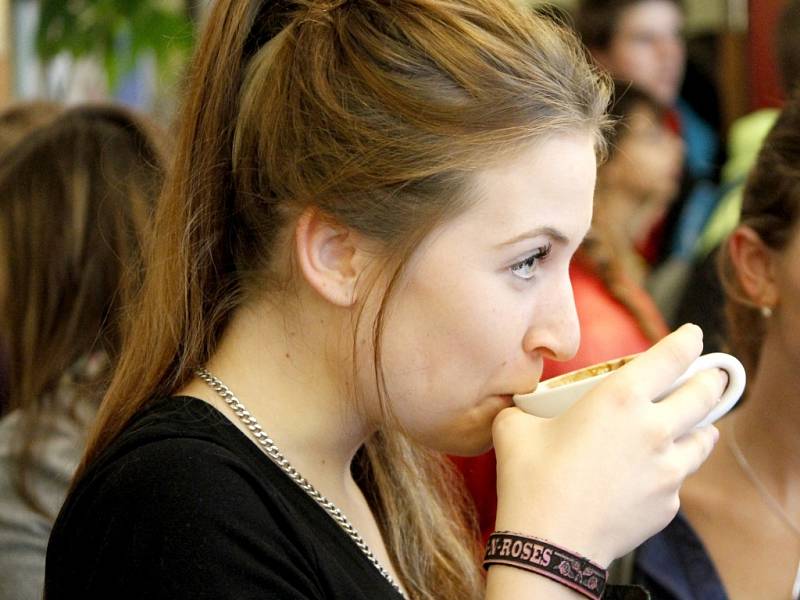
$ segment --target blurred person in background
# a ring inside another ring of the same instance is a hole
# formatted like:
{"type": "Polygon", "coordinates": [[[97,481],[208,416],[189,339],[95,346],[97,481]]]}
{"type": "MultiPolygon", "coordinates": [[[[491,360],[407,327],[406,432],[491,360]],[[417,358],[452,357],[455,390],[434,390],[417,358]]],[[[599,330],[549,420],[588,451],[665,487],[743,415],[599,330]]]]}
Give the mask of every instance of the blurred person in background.
{"type": "MultiPolygon", "coordinates": [[[[687,66],[687,55],[684,37],[684,9],[681,0],[583,0],[579,3],[575,18],[576,29],[596,61],[616,78],[631,82],[650,94],[665,108],[665,121],[683,137],[685,145],[685,164],[681,193],[670,212],[656,224],[642,244],[640,250],[653,267],[665,267],[647,286],[654,294],[661,310],[671,316],[688,272],[684,262],[719,198],[717,182],[720,144],[718,134],[680,94],[687,66]]],[[[714,93],[712,85],[707,93],[714,93]]]]}
{"type": "Polygon", "coordinates": [[[598,169],[592,233],[584,244],[584,253],[592,257],[595,271],[604,273],[608,264],[615,276],[606,278],[607,288],[614,289],[620,279],[629,278],[639,287],[644,286],[650,267],[638,250],[655,224],[662,219],[675,200],[679,191],[684,153],[684,145],[679,136],[664,124],[664,108],[652,95],[630,83],[617,80],[614,86],[615,93],[609,110],[616,123],[611,131],[609,157],[598,169]]]}
{"type": "Polygon", "coordinates": [[[0,161],[0,321],[9,349],[11,412],[0,421],[0,600],[23,600],[41,598],[44,578],[44,561],[49,534],[85,445],[86,430],[95,413],[123,336],[120,317],[141,276],[141,247],[152,206],[160,187],[164,162],[160,142],[148,126],[120,107],[84,107],[71,108],[8,148],[0,161]]]}
{"type": "Polygon", "coordinates": [[[664,107],[674,107],[677,102],[686,64],[686,49],[683,35],[685,17],[681,0],[581,0],[575,16],[575,25],[582,40],[598,63],[618,79],[632,82],[650,94],[664,107]]]}
{"type": "Polygon", "coordinates": [[[720,600],[796,600],[800,594],[800,406],[797,399],[800,382],[800,98],[797,94],[787,104],[767,138],[744,191],[740,225],[731,233],[720,256],[720,271],[724,285],[730,349],[745,365],[749,380],[745,398],[740,407],[719,423],[721,441],[705,464],[687,480],[681,491],[681,511],[670,525],[635,552],[635,580],[650,589],[654,600],[692,600],[696,598],[720,600]]]}
{"type": "MultiPolygon", "coordinates": [[[[728,159],[722,171],[723,195],[708,221],[694,250],[692,269],[684,293],[678,303],[675,322],[692,322],[702,327],[705,333],[706,349],[713,350],[723,348],[725,337],[725,320],[723,312],[723,291],[716,267],[718,251],[722,243],[737,225],[741,209],[743,188],[747,176],[753,167],[762,144],[780,113],[780,108],[762,108],[740,118],[731,125],[728,137],[728,159]]],[[[790,0],[785,5],[776,24],[774,43],[780,83],[785,95],[789,97],[800,82],[800,0],[790,0]]]]}
{"type": "MultiPolygon", "coordinates": [[[[570,273],[582,339],[577,354],[567,361],[546,360],[542,380],[599,362],[644,351],[669,332],[657,308],[642,286],[648,268],[636,248],[636,242],[649,228],[650,224],[667,210],[678,190],[684,147],[679,137],[663,124],[663,108],[653,97],[626,82],[616,82],[609,110],[614,125],[607,135],[609,142],[608,158],[598,169],[592,228],[571,264],[570,273]]],[[[484,538],[493,529],[496,509],[494,452],[476,457],[453,459],[464,474],[468,488],[475,501],[484,538]]]]}
{"type": "MultiPolygon", "coordinates": [[[[45,101],[32,101],[11,105],[0,112],[0,155],[36,127],[47,122],[56,116],[61,108],[57,103],[45,101]]],[[[6,345],[0,330],[0,415],[5,413],[8,403],[8,371],[6,345]]]]}

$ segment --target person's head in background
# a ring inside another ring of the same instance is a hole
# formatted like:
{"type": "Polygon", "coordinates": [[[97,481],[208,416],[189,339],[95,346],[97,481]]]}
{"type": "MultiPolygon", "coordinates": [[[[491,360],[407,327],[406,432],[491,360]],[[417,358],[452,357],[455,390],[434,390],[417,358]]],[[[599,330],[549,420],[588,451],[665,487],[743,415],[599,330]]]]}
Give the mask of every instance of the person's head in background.
{"type": "Polygon", "coordinates": [[[609,108],[609,112],[614,124],[608,136],[608,157],[598,170],[596,213],[595,221],[602,226],[624,227],[632,243],[647,233],[655,220],[662,216],[678,193],[683,161],[683,141],[664,124],[663,107],[650,94],[626,82],[615,81],[614,92],[609,108]]]}
{"type": "MultiPolygon", "coordinates": [[[[12,146],[31,131],[37,127],[45,124],[57,116],[62,107],[59,103],[45,101],[32,101],[13,104],[0,111],[0,164],[2,164],[2,155],[5,150],[12,146]]],[[[5,346],[6,341],[0,329],[0,416],[6,411],[8,404],[8,395],[7,350],[5,346]]]]}
{"type": "Polygon", "coordinates": [[[800,96],[796,93],[787,103],[761,149],[757,162],[747,181],[744,193],[740,223],[723,246],[719,261],[720,275],[725,289],[728,338],[732,352],[740,358],[751,378],[761,371],[761,363],[764,358],[773,364],[796,368],[800,363],[800,271],[800,236],[798,232],[798,217],[800,213],[800,96]]]}
{"type": "Polygon", "coordinates": [[[592,228],[579,252],[579,258],[588,262],[607,289],[636,319],[642,332],[653,342],[664,336],[663,324],[644,312],[635,292],[631,292],[630,281],[642,286],[647,272],[646,266],[636,247],[656,219],[662,215],[677,194],[683,157],[683,141],[663,123],[661,105],[648,94],[625,82],[616,81],[608,110],[613,123],[607,135],[608,147],[606,160],[599,166],[592,228]]]}
{"type": "Polygon", "coordinates": [[[59,103],[47,101],[33,101],[14,104],[9,106],[0,112],[0,155],[36,128],[49,122],[55,118],[63,108],[59,103]]]}
{"type": "Polygon", "coordinates": [[[161,185],[164,161],[160,144],[148,127],[122,108],[96,106],[71,108],[9,148],[0,164],[0,323],[9,348],[10,409],[20,409],[26,421],[19,444],[21,474],[36,447],[36,424],[52,402],[93,399],[99,400],[109,365],[122,343],[121,314],[141,275],[141,248],[148,219],[161,185]],[[74,393],[75,398],[61,398],[74,393]]]}
{"type": "Polygon", "coordinates": [[[683,34],[684,24],[684,12],[681,0],[580,0],[575,17],[575,26],[582,40],[598,63],[610,72],[614,78],[632,82],[652,96],[665,107],[671,107],[677,99],[685,71],[686,51],[683,34]]]}

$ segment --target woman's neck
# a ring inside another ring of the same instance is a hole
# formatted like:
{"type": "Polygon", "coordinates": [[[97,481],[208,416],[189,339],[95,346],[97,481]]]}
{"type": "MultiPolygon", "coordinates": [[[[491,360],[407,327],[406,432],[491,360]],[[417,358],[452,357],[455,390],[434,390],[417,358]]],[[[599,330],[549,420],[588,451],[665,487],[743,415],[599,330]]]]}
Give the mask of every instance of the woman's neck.
{"type": "Polygon", "coordinates": [[[708,461],[684,485],[681,492],[682,509],[710,554],[730,598],[787,597],[796,573],[799,542],[796,533],[786,520],[800,525],[800,445],[797,433],[800,426],[800,406],[796,400],[800,377],[790,355],[772,339],[765,344],[759,367],[748,383],[748,394],[739,407],[719,423],[721,438],[708,461]]]}
{"type": "MultiPolygon", "coordinates": [[[[341,331],[334,332],[329,319],[312,309],[298,311],[290,317],[280,310],[265,303],[244,306],[237,310],[207,367],[210,372],[224,382],[259,423],[294,467],[326,496],[345,505],[356,491],[350,472],[351,459],[373,430],[354,408],[352,400],[340,383],[347,368],[331,359],[329,351],[341,336],[341,331]],[[302,315],[315,314],[314,323],[304,322],[302,315]]],[[[198,397],[214,405],[248,435],[247,430],[225,403],[202,380],[194,379],[181,393],[198,397]]]]}
{"type": "Polygon", "coordinates": [[[780,337],[774,331],[764,344],[758,368],[748,387],[748,394],[742,406],[733,417],[736,440],[751,463],[765,477],[769,478],[777,489],[791,487],[793,481],[797,481],[798,505],[800,505],[800,407],[797,394],[800,389],[800,376],[792,355],[780,342],[780,337]]]}

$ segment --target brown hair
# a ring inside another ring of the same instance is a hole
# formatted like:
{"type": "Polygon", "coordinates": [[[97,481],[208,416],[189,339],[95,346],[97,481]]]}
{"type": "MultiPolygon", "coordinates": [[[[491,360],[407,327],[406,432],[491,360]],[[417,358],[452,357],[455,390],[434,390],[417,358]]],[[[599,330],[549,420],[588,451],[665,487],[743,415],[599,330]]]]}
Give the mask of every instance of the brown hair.
{"type": "MultiPolygon", "coordinates": [[[[578,5],[574,19],[576,31],[584,44],[591,50],[603,50],[608,49],[612,42],[623,13],[631,7],[650,0],[581,0],[578,5]]],[[[664,0],[671,2],[683,11],[683,2],[679,0],[664,0]]]]}
{"type": "MultiPolygon", "coordinates": [[[[280,2],[220,0],[213,9],[194,61],[180,129],[177,163],[156,216],[156,238],[135,320],[137,335],[126,346],[99,416],[84,464],[91,463],[151,397],[168,395],[192,377],[194,368],[208,361],[232,312],[252,294],[284,289],[276,258],[285,248],[292,222],[305,207],[316,206],[336,220],[381,242],[395,283],[415,245],[443,218],[464,206],[471,172],[485,165],[487,155],[507,155],[547,135],[578,131],[598,134],[608,96],[601,76],[590,67],[575,39],[505,0],[314,1],[280,2]]],[[[387,428],[369,439],[362,454],[369,496],[394,564],[412,598],[463,599],[480,597],[482,584],[475,562],[475,548],[458,512],[462,499],[441,458],[387,428]]],[[[374,325],[376,379],[381,393],[380,340],[383,307],[374,325]]],[[[390,283],[382,301],[385,306],[394,285],[390,283]]]]}
{"type": "MultiPolygon", "coordinates": [[[[2,320],[9,350],[10,409],[21,409],[21,426],[16,442],[18,471],[16,482],[20,492],[33,508],[43,511],[26,484],[26,475],[36,452],[38,426],[65,374],[78,360],[99,352],[114,360],[121,344],[120,315],[139,276],[142,234],[161,181],[163,159],[149,131],[123,109],[98,106],[73,108],[8,149],[0,166],[0,255],[5,259],[3,267],[7,292],[2,300],[2,320]]],[[[107,379],[101,374],[81,383],[79,396],[99,399],[107,379]]]]}
{"type": "Polygon", "coordinates": [[[547,3],[539,3],[531,5],[531,10],[538,16],[546,19],[558,26],[567,28],[574,29],[574,24],[571,12],[567,9],[557,4],[547,3]]]}
{"type": "Polygon", "coordinates": [[[29,102],[23,102],[9,106],[0,113],[0,154],[12,146],[37,127],[45,124],[57,116],[62,108],[58,103],[45,101],[33,101],[29,102]]]}
{"type": "MultiPolygon", "coordinates": [[[[800,90],[787,103],[763,144],[754,167],[747,180],[743,194],[740,222],[740,226],[746,226],[755,231],[766,246],[777,252],[784,250],[794,235],[800,214],[800,90]]],[[[753,374],[757,368],[765,330],[764,321],[757,305],[749,298],[741,287],[728,251],[728,245],[723,243],[720,250],[718,267],[725,294],[725,309],[729,344],[732,352],[739,357],[748,373],[753,374]]]]}

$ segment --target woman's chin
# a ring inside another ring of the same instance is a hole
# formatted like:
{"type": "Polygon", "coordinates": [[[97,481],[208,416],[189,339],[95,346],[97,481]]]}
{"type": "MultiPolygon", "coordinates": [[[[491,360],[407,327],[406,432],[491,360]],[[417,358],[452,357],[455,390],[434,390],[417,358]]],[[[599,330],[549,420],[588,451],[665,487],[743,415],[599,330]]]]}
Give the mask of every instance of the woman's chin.
{"type": "Polygon", "coordinates": [[[463,419],[439,435],[431,436],[430,444],[426,444],[436,450],[450,455],[467,457],[480,455],[491,449],[493,445],[492,434],[492,425],[495,418],[501,411],[514,405],[512,396],[510,394],[493,396],[486,399],[466,414],[463,419]]]}
{"type": "Polygon", "coordinates": [[[470,440],[462,439],[450,444],[445,448],[437,448],[437,450],[450,456],[465,457],[472,457],[481,455],[490,450],[493,446],[491,435],[479,440],[478,439],[470,440]]]}

